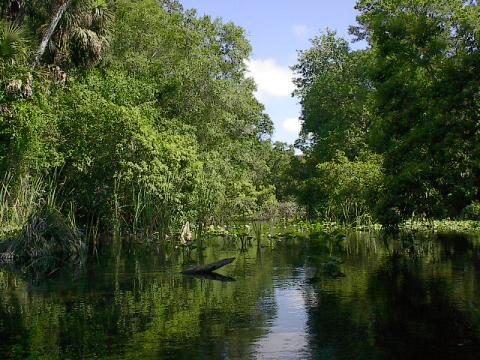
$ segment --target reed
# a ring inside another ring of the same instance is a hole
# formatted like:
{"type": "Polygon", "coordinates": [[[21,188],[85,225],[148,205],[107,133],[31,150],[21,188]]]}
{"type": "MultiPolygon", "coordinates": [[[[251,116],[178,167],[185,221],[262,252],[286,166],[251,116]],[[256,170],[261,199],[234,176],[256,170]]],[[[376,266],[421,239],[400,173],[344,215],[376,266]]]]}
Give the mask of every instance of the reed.
{"type": "Polygon", "coordinates": [[[178,194],[175,177],[167,177],[164,183],[153,190],[145,186],[138,185],[125,188],[116,183],[112,202],[113,206],[112,210],[114,229],[119,232],[124,232],[131,235],[155,235],[162,239],[171,234],[175,229],[179,228],[182,221],[180,214],[182,205],[178,198],[178,194]]]}

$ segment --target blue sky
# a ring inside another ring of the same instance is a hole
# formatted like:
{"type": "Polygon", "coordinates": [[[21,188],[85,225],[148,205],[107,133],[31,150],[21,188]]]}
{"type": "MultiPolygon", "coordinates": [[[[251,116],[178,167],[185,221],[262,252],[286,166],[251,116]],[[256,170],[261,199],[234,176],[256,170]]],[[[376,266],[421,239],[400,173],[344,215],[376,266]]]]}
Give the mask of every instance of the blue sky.
{"type": "Polygon", "coordinates": [[[300,113],[299,101],[291,97],[293,86],[291,80],[292,74],[288,67],[296,63],[297,55],[297,50],[309,48],[309,39],[327,28],[337,31],[339,35],[349,38],[348,31],[349,25],[355,24],[356,12],[354,8],[356,0],[197,0],[181,0],[185,8],[196,8],[200,15],[207,14],[213,17],[221,17],[225,22],[231,21],[241,26],[246,30],[247,36],[253,47],[253,51],[249,63],[249,75],[255,79],[258,88],[257,97],[265,106],[275,125],[273,140],[283,141],[292,144],[297,137],[300,126],[298,118],[300,113]]]}

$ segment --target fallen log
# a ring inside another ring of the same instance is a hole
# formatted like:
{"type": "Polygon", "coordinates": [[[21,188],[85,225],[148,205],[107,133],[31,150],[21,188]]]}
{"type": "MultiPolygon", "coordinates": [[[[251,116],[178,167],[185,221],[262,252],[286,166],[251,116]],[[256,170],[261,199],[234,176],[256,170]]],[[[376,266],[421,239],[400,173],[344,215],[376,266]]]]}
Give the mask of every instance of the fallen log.
{"type": "Polygon", "coordinates": [[[213,272],[218,269],[231,263],[236,259],[234,258],[227,258],[216,262],[205,265],[200,265],[181,272],[184,274],[208,274],[213,272]]]}

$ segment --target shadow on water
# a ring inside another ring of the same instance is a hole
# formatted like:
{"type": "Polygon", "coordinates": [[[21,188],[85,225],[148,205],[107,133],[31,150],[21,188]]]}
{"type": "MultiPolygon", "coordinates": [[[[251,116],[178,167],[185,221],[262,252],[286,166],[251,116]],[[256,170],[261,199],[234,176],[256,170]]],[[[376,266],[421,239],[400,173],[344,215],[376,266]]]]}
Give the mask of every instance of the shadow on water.
{"type": "Polygon", "coordinates": [[[388,358],[395,359],[415,358],[430,359],[448,358],[477,359],[480,352],[480,344],[478,340],[478,327],[470,320],[468,315],[459,308],[452,297],[453,290],[451,280],[446,276],[423,273],[420,264],[410,262],[407,258],[395,255],[388,258],[382,266],[370,277],[368,287],[368,298],[374,311],[373,336],[376,346],[384,351],[388,358]]]}

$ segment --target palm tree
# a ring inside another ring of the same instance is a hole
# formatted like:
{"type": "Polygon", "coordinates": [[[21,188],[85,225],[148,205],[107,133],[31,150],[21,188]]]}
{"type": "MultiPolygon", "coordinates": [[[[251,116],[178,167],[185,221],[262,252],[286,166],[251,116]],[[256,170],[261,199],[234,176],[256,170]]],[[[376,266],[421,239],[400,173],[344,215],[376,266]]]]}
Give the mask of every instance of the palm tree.
{"type": "Polygon", "coordinates": [[[0,60],[2,67],[6,65],[13,65],[16,63],[26,60],[27,54],[27,42],[25,33],[22,27],[10,22],[4,21],[0,21],[0,60]]]}
{"type": "Polygon", "coordinates": [[[34,67],[38,65],[45,52],[47,46],[58,25],[59,22],[71,4],[73,0],[68,0],[60,5],[57,10],[49,25],[47,30],[42,38],[34,59],[33,66],[34,67]]]}
{"type": "Polygon", "coordinates": [[[109,26],[113,17],[109,6],[106,0],[77,0],[76,5],[72,7],[72,11],[65,16],[65,27],[58,32],[59,45],[67,45],[62,48],[62,52],[68,54],[73,62],[78,64],[91,65],[97,63],[108,46],[110,37],[109,26]]]}
{"type": "Polygon", "coordinates": [[[41,61],[48,47],[49,52],[52,56],[52,63],[59,64],[71,62],[77,64],[91,65],[99,61],[104,50],[109,45],[109,26],[112,16],[111,10],[107,0],[67,0],[61,2],[57,7],[54,15],[48,24],[45,24],[43,30],[44,34],[34,60],[34,66],[38,65],[41,61]]]}

